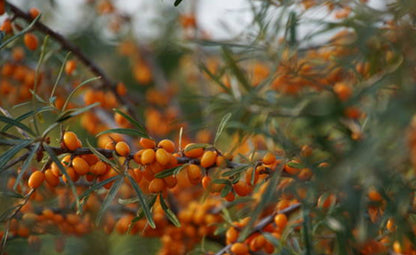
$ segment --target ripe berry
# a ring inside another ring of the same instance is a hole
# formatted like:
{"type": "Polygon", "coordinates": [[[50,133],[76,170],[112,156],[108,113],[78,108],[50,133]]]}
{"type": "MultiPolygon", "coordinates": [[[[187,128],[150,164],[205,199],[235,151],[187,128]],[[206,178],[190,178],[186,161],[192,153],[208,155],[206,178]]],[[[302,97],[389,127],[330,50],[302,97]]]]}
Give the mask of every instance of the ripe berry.
{"type": "Polygon", "coordinates": [[[277,228],[281,229],[281,230],[285,228],[287,224],[287,216],[284,214],[278,214],[274,217],[274,221],[277,227],[277,228]]]}
{"type": "Polygon", "coordinates": [[[205,168],[207,168],[215,164],[216,162],[216,156],[217,158],[216,152],[212,151],[205,151],[202,156],[200,163],[201,166],[205,168]]]}
{"type": "Polygon", "coordinates": [[[34,49],[35,51],[38,46],[38,40],[36,36],[34,34],[30,33],[26,33],[24,36],[24,43],[28,49],[33,51],[34,49]]]}
{"type": "Polygon", "coordinates": [[[262,161],[263,161],[264,164],[269,165],[273,164],[276,160],[276,159],[275,155],[270,152],[267,152],[263,157],[262,161]]]}
{"type": "Polygon", "coordinates": [[[230,227],[226,232],[226,243],[228,244],[236,242],[238,237],[239,233],[234,227],[230,227]]]}
{"type": "Polygon", "coordinates": [[[45,178],[45,176],[43,172],[36,170],[38,171],[33,172],[30,176],[28,180],[28,186],[33,189],[35,189],[39,187],[43,182],[45,178]]]}
{"type": "Polygon", "coordinates": [[[193,164],[191,164],[187,166],[187,172],[189,180],[192,184],[197,184],[201,180],[202,176],[201,170],[198,165],[193,164]]]}
{"type": "Polygon", "coordinates": [[[129,146],[126,142],[122,141],[116,144],[115,149],[117,153],[118,154],[122,156],[126,156],[129,155],[130,151],[130,147],[129,146]]]}
{"type": "Polygon", "coordinates": [[[88,164],[83,158],[79,157],[75,157],[72,161],[72,165],[75,171],[78,175],[84,175],[88,173],[89,169],[90,168],[88,164]]]}
{"type": "Polygon", "coordinates": [[[63,140],[65,147],[72,151],[78,149],[76,148],[80,148],[82,145],[80,141],[75,133],[70,131],[68,131],[64,133],[63,140]]]}
{"type": "Polygon", "coordinates": [[[233,184],[233,187],[236,193],[240,196],[246,196],[250,194],[252,190],[252,187],[248,185],[245,181],[240,181],[235,184],[233,184]]]}
{"type": "Polygon", "coordinates": [[[65,72],[67,75],[71,75],[74,71],[76,68],[76,62],[74,60],[70,60],[66,62],[65,67],[65,72]]]}
{"type": "Polygon", "coordinates": [[[196,158],[201,156],[202,155],[204,151],[203,148],[198,148],[190,149],[189,151],[189,148],[193,145],[195,144],[191,143],[189,144],[185,147],[185,151],[184,152],[185,156],[192,158],[196,158]]]}
{"type": "Polygon", "coordinates": [[[158,148],[155,154],[156,160],[156,161],[163,166],[167,165],[170,161],[170,157],[169,153],[167,153],[165,149],[161,148],[159,150],[158,148]]]}
{"type": "Polygon", "coordinates": [[[45,174],[45,179],[48,184],[53,187],[57,186],[59,183],[60,182],[58,177],[54,175],[54,174],[51,169],[47,169],[49,170],[46,170],[44,176],[45,174]]]}
{"type": "Polygon", "coordinates": [[[146,138],[141,138],[139,142],[140,145],[144,148],[155,148],[156,144],[156,142],[154,140],[146,138]]]}
{"type": "Polygon", "coordinates": [[[248,254],[248,248],[246,244],[242,243],[234,243],[231,247],[231,249],[230,249],[233,254],[238,255],[244,255],[248,254]]]}
{"type": "Polygon", "coordinates": [[[140,161],[142,162],[140,163],[145,165],[153,163],[155,159],[155,153],[153,149],[144,149],[141,155],[140,161]]]}
{"type": "Polygon", "coordinates": [[[164,181],[162,179],[156,178],[150,182],[148,187],[149,191],[149,192],[154,193],[158,193],[160,192],[164,189],[165,185],[164,181]]]}
{"type": "Polygon", "coordinates": [[[40,11],[36,8],[32,7],[31,9],[30,7],[29,13],[32,19],[33,17],[33,19],[36,18],[40,13],[40,11]]]}
{"type": "Polygon", "coordinates": [[[158,144],[158,147],[165,149],[167,152],[172,153],[175,151],[175,146],[174,142],[168,139],[163,139],[165,140],[161,140],[158,144]]]}

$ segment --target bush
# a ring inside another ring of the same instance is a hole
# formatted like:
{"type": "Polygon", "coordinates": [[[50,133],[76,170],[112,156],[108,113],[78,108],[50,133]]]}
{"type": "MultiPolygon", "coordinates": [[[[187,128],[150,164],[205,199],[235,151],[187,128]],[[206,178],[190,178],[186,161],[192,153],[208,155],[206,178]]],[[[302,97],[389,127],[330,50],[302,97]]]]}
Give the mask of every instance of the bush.
{"type": "Polygon", "coordinates": [[[160,9],[160,26],[155,40],[135,39],[133,14],[126,13],[117,1],[87,1],[81,5],[87,11],[76,14],[83,23],[63,36],[47,25],[51,13],[60,8],[55,1],[39,6],[48,11],[16,6],[8,1],[0,0],[1,29],[0,128],[1,233],[2,239],[1,254],[52,254],[64,252],[74,254],[235,254],[416,254],[415,221],[416,206],[414,197],[416,160],[415,83],[416,5],[411,1],[392,1],[377,9],[375,1],[248,1],[253,19],[241,34],[229,40],[213,40],[202,28],[194,12],[184,13],[194,7],[192,1],[176,1],[160,9]]]}

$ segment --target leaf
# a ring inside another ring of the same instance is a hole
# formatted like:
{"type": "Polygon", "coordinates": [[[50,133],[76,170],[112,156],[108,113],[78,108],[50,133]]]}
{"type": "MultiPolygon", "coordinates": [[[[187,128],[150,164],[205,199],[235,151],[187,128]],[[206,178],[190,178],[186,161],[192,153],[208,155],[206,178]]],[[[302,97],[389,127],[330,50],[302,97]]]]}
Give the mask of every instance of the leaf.
{"type": "Polygon", "coordinates": [[[262,232],[263,236],[272,244],[276,247],[280,247],[280,243],[278,239],[271,234],[267,232],[262,232]]]}
{"type": "Polygon", "coordinates": [[[4,197],[4,196],[12,198],[23,199],[24,199],[24,196],[21,194],[16,192],[10,191],[4,191],[0,192],[0,197],[4,197]]]}
{"type": "Polygon", "coordinates": [[[206,66],[201,64],[200,67],[211,79],[215,81],[215,83],[219,85],[227,94],[231,94],[232,93],[231,89],[226,86],[219,78],[209,71],[209,70],[206,66]]]}
{"type": "Polygon", "coordinates": [[[121,115],[126,119],[134,126],[143,134],[146,135],[142,137],[149,138],[150,138],[147,134],[147,132],[145,128],[137,121],[135,120],[130,116],[122,111],[118,109],[113,109],[113,111],[114,111],[121,115]]]}
{"type": "Polygon", "coordinates": [[[156,228],[156,226],[152,217],[152,215],[150,211],[150,209],[147,204],[143,194],[140,188],[133,178],[129,175],[127,176],[135,191],[139,199],[139,202],[142,208],[143,212],[146,217],[148,221],[150,226],[154,229],[156,228]]]}
{"type": "Polygon", "coordinates": [[[184,0],[175,0],[174,5],[176,7],[184,0]]]}
{"type": "Polygon", "coordinates": [[[120,198],[118,199],[118,203],[122,205],[126,205],[136,203],[140,200],[136,197],[134,198],[124,199],[120,198]]]}
{"type": "MultiPolygon", "coordinates": [[[[51,108],[48,106],[44,107],[39,108],[37,111],[32,110],[17,117],[15,120],[19,122],[35,114],[44,111],[46,111],[51,108]]],[[[13,127],[13,124],[7,124],[0,130],[3,132],[5,132],[12,127],[13,127]]]]}
{"type": "Polygon", "coordinates": [[[91,109],[99,105],[100,103],[97,102],[97,103],[92,104],[82,108],[72,109],[66,111],[61,113],[58,118],[57,121],[58,122],[62,122],[66,120],[76,116],[90,110],[91,109]]]}
{"type": "Polygon", "coordinates": [[[5,116],[0,116],[0,121],[7,123],[9,125],[15,126],[27,132],[32,135],[34,135],[34,132],[27,126],[20,122],[15,119],[5,116]]]}
{"type": "Polygon", "coordinates": [[[226,196],[232,191],[232,187],[231,184],[227,183],[229,184],[226,184],[222,190],[220,195],[222,196],[220,197],[224,197],[226,196]]]}
{"type": "Polygon", "coordinates": [[[228,171],[226,171],[220,176],[227,177],[232,176],[240,173],[249,168],[252,165],[242,165],[244,166],[240,166],[236,168],[232,169],[228,171]]]}
{"type": "Polygon", "coordinates": [[[169,176],[178,174],[178,173],[184,168],[189,164],[183,164],[183,165],[176,167],[168,169],[167,169],[156,174],[155,175],[156,178],[164,178],[169,176]]]}
{"type": "Polygon", "coordinates": [[[65,167],[62,164],[58,158],[55,154],[53,150],[48,145],[44,144],[43,143],[43,147],[48,154],[52,160],[52,161],[56,163],[60,170],[66,177],[71,188],[71,190],[76,200],[76,204],[77,208],[81,208],[80,207],[79,197],[74,184],[72,180],[68,174],[65,167]]]}
{"type": "Polygon", "coordinates": [[[303,165],[303,164],[295,162],[291,161],[293,162],[288,162],[287,165],[291,167],[301,169],[306,167],[303,165]]]}
{"type": "Polygon", "coordinates": [[[107,184],[111,182],[117,180],[115,179],[119,178],[119,175],[118,175],[111,177],[93,185],[80,196],[80,199],[83,199],[91,194],[92,192],[97,190],[103,187],[107,184]]]}
{"type": "Polygon", "coordinates": [[[27,170],[33,158],[38,151],[39,148],[41,143],[39,142],[38,141],[31,149],[31,150],[22,167],[18,173],[13,189],[16,190],[16,189],[19,184],[21,179],[27,170]]]}
{"type": "Polygon", "coordinates": [[[204,148],[204,149],[212,147],[212,145],[211,144],[201,143],[198,143],[194,144],[187,146],[185,150],[184,150],[185,152],[195,149],[200,148],[204,148]]]}
{"type": "Polygon", "coordinates": [[[115,128],[113,129],[109,129],[101,132],[96,135],[96,137],[97,137],[104,134],[112,133],[116,133],[128,135],[136,137],[148,137],[148,135],[139,131],[135,129],[125,128],[115,128]]]}
{"type": "Polygon", "coordinates": [[[167,205],[163,198],[162,194],[160,194],[159,199],[160,199],[160,203],[162,208],[165,212],[167,217],[168,217],[169,221],[171,221],[176,227],[180,227],[181,225],[178,219],[174,213],[172,211],[167,205]]]}
{"type": "Polygon", "coordinates": [[[22,140],[22,142],[14,146],[2,154],[0,156],[0,171],[6,170],[4,169],[2,169],[10,160],[12,158],[19,152],[27,146],[31,144],[33,142],[30,140],[22,140]]]}
{"type": "Polygon", "coordinates": [[[68,104],[72,97],[75,93],[78,90],[82,87],[91,82],[97,80],[101,79],[101,77],[94,77],[89,79],[88,79],[79,84],[76,88],[72,90],[70,94],[68,96],[62,108],[63,112],[65,110],[68,104]]]}
{"type": "Polygon", "coordinates": [[[117,164],[113,161],[109,159],[101,153],[89,143],[88,139],[87,142],[87,146],[91,151],[94,154],[102,161],[110,165],[111,167],[116,168],[117,166],[117,164]]]}
{"type": "Polygon", "coordinates": [[[97,226],[101,221],[103,215],[106,210],[111,204],[118,192],[124,179],[122,175],[118,175],[115,177],[118,177],[111,187],[106,196],[102,204],[97,216],[96,222],[97,226]]]}
{"type": "Polygon", "coordinates": [[[233,59],[231,49],[230,51],[228,47],[222,47],[223,53],[224,58],[228,66],[235,76],[239,82],[243,87],[246,91],[250,91],[252,88],[245,74],[238,66],[235,60],[233,59]]]}
{"type": "Polygon", "coordinates": [[[215,137],[214,142],[214,146],[215,146],[219,138],[223,132],[232,115],[231,113],[227,113],[222,119],[218,127],[215,137]]]}
{"type": "Polygon", "coordinates": [[[62,75],[65,68],[66,63],[68,58],[71,53],[69,50],[67,54],[66,54],[59,71],[53,87],[51,91],[51,93],[49,101],[52,105],[55,100],[51,98],[57,98],[53,96],[60,80],[62,75]]]}
{"type": "Polygon", "coordinates": [[[15,35],[11,37],[7,40],[3,42],[0,46],[0,50],[2,49],[10,43],[30,30],[40,18],[41,16],[42,15],[38,15],[29,25],[19,32],[15,34],[15,35]]]}

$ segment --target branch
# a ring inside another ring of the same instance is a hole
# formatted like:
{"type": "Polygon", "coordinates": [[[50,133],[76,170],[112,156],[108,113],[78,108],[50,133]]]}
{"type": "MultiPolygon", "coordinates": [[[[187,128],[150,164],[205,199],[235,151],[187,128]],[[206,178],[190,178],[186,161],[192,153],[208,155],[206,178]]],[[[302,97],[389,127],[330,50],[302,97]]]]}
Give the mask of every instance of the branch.
{"type": "MultiPolygon", "coordinates": [[[[133,116],[137,117],[133,111],[134,107],[130,101],[124,95],[123,97],[118,94],[116,88],[116,83],[111,80],[102,69],[86,56],[76,45],[69,41],[62,35],[54,31],[44,24],[38,20],[33,27],[38,30],[48,35],[61,45],[62,48],[70,51],[96,76],[100,77],[102,81],[102,85],[101,86],[111,90],[114,94],[119,102],[126,106],[129,113],[133,116]]],[[[15,17],[21,18],[25,20],[30,23],[33,19],[30,14],[23,11],[16,6],[8,2],[6,2],[10,9],[14,14],[15,17]]]]}
{"type": "MultiPolygon", "coordinates": [[[[248,235],[249,236],[257,232],[261,232],[264,227],[265,227],[272,222],[273,222],[275,215],[280,214],[285,214],[287,215],[297,210],[301,207],[301,203],[297,203],[282,210],[272,213],[274,214],[269,215],[264,218],[257,224],[256,225],[248,235]]],[[[232,244],[228,244],[228,245],[224,247],[219,251],[214,255],[221,255],[225,253],[231,248],[232,244]]]]}

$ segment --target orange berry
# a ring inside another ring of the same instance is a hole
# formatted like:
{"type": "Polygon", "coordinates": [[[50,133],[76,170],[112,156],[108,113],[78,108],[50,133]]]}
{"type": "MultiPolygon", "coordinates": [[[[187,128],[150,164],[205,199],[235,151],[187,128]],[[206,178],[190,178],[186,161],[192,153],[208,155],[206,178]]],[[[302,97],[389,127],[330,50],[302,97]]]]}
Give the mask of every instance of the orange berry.
{"type": "Polygon", "coordinates": [[[326,208],[328,208],[334,204],[335,204],[336,200],[336,199],[335,195],[331,194],[327,196],[323,195],[320,196],[317,203],[319,207],[326,208]]]}
{"type": "Polygon", "coordinates": [[[165,140],[161,140],[158,144],[158,147],[165,149],[167,152],[172,153],[175,151],[175,146],[174,142],[168,139],[163,139],[165,140]]]}
{"type": "Polygon", "coordinates": [[[226,165],[226,161],[224,156],[220,155],[219,154],[216,158],[216,165],[219,167],[225,167],[226,165]]]}
{"type": "Polygon", "coordinates": [[[372,201],[378,202],[383,200],[383,198],[378,191],[377,191],[373,188],[371,189],[370,189],[368,193],[368,196],[371,202],[372,201]]]}
{"type": "Polygon", "coordinates": [[[202,179],[202,185],[205,190],[209,190],[210,189],[211,181],[212,181],[210,177],[208,176],[204,176],[202,179]]]}
{"type": "Polygon", "coordinates": [[[87,174],[90,168],[88,164],[83,158],[79,157],[75,157],[72,161],[72,166],[77,174],[81,176],[87,174]]]}
{"type": "Polygon", "coordinates": [[[139,142],[140,145],[144,148],[155,148],[156,144],[156,142],[155,141],[151,139],[145,138],[142,137],[139,142]]]}
{"type": "Polygon", "coordinates": [[[51,169],[47,169],[45,172],[45,179],[48,184],[53,187],[57,186],[58,185],[60,181],[59,182],[59,177],[58,177],[53,173],[51,169]]]}
{"type": "Polygon", "coordinates": [[[288,220],[286,215],[284,214],[278,214],[274,217],[274,221],[277,227],[278,228],[282,230],[286,227],[287,223],[288,220]]]}
{"type": "Polygon", "coordinates": [[[202,175],[201,170],[199,166],[194,164],[191,164],[187,166],[187,172],[189,180],[192,184],[196,184],[200,182],[198,181],[201,181],[202,175]]]}
{"type": "Polygon", "coordinates": [[[45,176],[43,172],[36,170],[38,171],[33,172],[30,176],[28,180],[28,186],[33,189],[35,189],[39,187],[43,182],[45,178],[45,176]]]}
{"type": "Polygon", "coordinates": [[[78,149],[76,148],[80,148],[82,145],[80,141],[75,133],[70,131],[66,131],[68,132],[65,132],[63,137],[63,141],[65,145],[65,147],[72,151],[78,149]]]}
{"type": "Polygon", "coordinates": [[[120,82],[120,83],[117,84],[116,89],[117,94],[121,96],[125,96],[127,94],[127,90],[125,85],[124,84],[120,82]]]}
{"type": "Polygon", "coordinates": [[[65,65],[65,72],[67,75],[71,75],[74,71],[76,68],[76,64],[75,60],[68,60],[65,65]]]}
{"type": "Polygon", "coordinates": [[[40,13],[39,9],[32,7],[31,9],[30,7],[29,13],[30,15],[33,19],[37,17],[40,13]]]}
{"type": "Polygon", "coordinates": [[[150,182],[148,187],[149,191],[149,192],[154,193],[158,193],[160,192],[164,189],[165,185],[164,181],[162,179],[156,178],[150,182]]]}
{"type": "Polygon", "coordinates": [[[24,43],[25,45],[28,49],[33,51],[34,49],[35,51],[38,46],[38,40],[36,36],[34,34],[30,33],[26,33],[24,36],[24,43]]]}
{"type": "Polygon", "coordinates": [[[128,144],[126,142],[122,141],[121,141],[116,144],[115,149],[117,153],[118,154],[122,156],[128,156],[130,152],[130,148],[128,144]]]}
{"type": "Polygon", "coordinates": [[[145,165],[153,163],[155,159],[155,151],[152,149],[144,149],[141,155],[140,161],[142,162],[140,163],[145,165]]]}
{"type": "Polygon", "coordinates": [[[176,186],[177,182],[177,180],[175,176],[168,176],[164,178],[163,179],[165,183],[168,188],[172,188],[176,186]]]}
{"type": "Polygon", "coordinates": [[[90,172],[96,175],[105,175],[103,174],[107,173],[108,167],[107,169],[107,164],[101,161],[98,161],[98,162],[91,166],[90,168],[90,172]]]}
{"type": "Polygon", "coordinates": [[[167,165],[170,161],[170,155],[165,149],[161,148],[160,148],[158,149],[157,149],[155,154],[156,160],[157,162],[163,166],[167,165]]]}
{"type": "Polygon", "coordinates": [[[3,22],[1,26],[0,25],[0,30],[6,33],[7,34],[11,34],[13,31],[12,27],[12,23],[10,19],[6,18],[3,22]]]}
{"type": "Polygon", "coordinates": [[[144,150],[140,150],[136,152],[133,157],[134,161],[138,164],[141,164],[141,157],[144,150]]]}
{"type": "Polygon", "coordinates": [[[204,152],[204,149],[202,148],[195,148],[190,150],[188,149],[187,151],[187,148],[189,148],[193,145],[195,144],[193,143],[189,143],[185,148],[184,155],[185,153],[185,156],[192,158],[196,158],[201,156],[204,152]]]}
{"type": "Polygon", "coordinates": [[[333,89],[335,93],[341,101],[345,101],[349,99],[350,98],[352,94],[352,90],[350,87],[343,83],[336,83],[333,88],[333,89]]]}
{"type": "Polygon", "coordinates": [[[235,196],[234,192],[231,191],[224,197],[226,201],[231,202],[235,200],[235,196]]]}
{"type": "Polygon", "coordinates": [[[201,166],[205,168],[207,168],[215,164],[216,163],[216,159],[217,155],[216,152],[212,151],[205,151],[202,156],[200,163],[201,166]]]}
{"type": "Polygon", "coordinates": [[[246,244],[242,243],[234,243],[231,247],[231,249],[230,249],[233,254],[238,255],[244,255],[248,254],[248,248],[246,244]]]}
{"type": "Polygon", "coordinates": [[[270,152],[267,152],[263,157],[262,161],[263,161],[264,164],[269,165],[273,164],[276,160],[276,159],[275,155],[270,152]]]}
{"type": "Polygon", "coordinates": [[[236,193],[240,196],[246,196],[250,194],[252,190],[252,187],[245,182],[240,180],[240,181],[235,184],[233,184],[233,187],[236,193]]]}
{"type": "Polygon", "coordinates": [[[291,163],[295,164],[299,164],[299,162],[295,160],[293,160],[289,161],[284,167],[284,170],[288,173],[292,175],[295,175],[299,173],[300,169],[295,167],[290,166],[291,163]]]}
{"type": "Polygon", "coordinates": [[[234,227],[230,227],[226,232],[226,243],[228,244],[236,242],[238,238],[239,233],[234,227]]]}
{"type": "MultiPolygon", "coordinates": [[[[74,167],[70,167],[66,168],[66,171],[68,175],[74,183],[75,182],[79,179],[79,178],[78,174],[77,174],[73,168],[74,167]]],[[[62,178],[65,183],[69,182],[68,181],[66,175],[63,175],[62,178]]]]}

